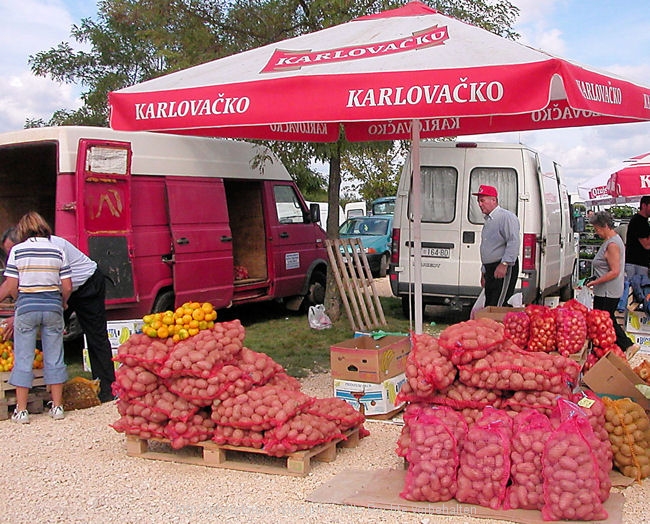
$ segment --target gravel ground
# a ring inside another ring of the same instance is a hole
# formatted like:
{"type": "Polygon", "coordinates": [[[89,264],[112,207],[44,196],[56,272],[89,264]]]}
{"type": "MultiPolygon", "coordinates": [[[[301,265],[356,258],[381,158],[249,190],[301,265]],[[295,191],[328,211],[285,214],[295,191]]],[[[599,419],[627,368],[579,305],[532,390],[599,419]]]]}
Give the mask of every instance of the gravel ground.
{"type": "MultiPolygon", "coordinates": [[[[296,523],[444,523],[476,522],[485,524],[504,521],[449,517],[306,502],[306,498],[323,484],[344,470],[371,470],[402,467],[402,462],[393,451],[401,427],[394,424],[371,421],[365,423],[372,435],[361,440],[357,448],[341,449],[332,463],[314,463],[310,474],[303,478],[252,473],[129,457],[125,450],[125,437],[108,426],[119,417],[114,402],[97,407],[68,413],[64,421],[54,421],[45,414],[32,415],[31,424],[22,426],[6,421],[0,421],[0,440],[4,457],[0,482],[0,521],[15,523],[55,522],[136,523],[193,523],[197,522],[296,523]]],[[[650,498],[650,480],[623,490],[626,500],[623,520],[625,524],[647,523],[647,502],[650,498]]],[[[318,398],[331,396],[330,374],[318,374],[303,380],[303,391],[318,398]]]]}

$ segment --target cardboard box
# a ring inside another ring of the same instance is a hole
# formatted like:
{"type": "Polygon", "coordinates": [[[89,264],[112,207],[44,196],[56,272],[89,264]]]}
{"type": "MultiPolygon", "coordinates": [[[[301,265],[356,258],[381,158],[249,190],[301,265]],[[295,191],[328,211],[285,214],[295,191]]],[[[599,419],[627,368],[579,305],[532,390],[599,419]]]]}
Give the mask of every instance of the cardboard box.
{"type": "Polygon", "coordinates": [[[499,322],[502,322],[506,314],[510,312],[521,312],[526,309],[522,307],[506,307],[488,306],[481,309],[476,312],[475,318],[490,318],[499,322]]]}
{"type": "Polygon", "coordinates": [[[650,316],[646,313],[642,311],[627,311],[627,318],[625,326],[625,331],[629,333],[639,333],[650,334],[650,316]]]}
{"type": "Polygon", "coordinates": [[[344,400],[357,409],[362,405],[366,416],[386,414],[404,405],[404,402],[396,404],[395,400],[398,392],[406,381],[405,373],[391,378],[379,384],[336,379],[333,380],[334,392],[334,396],[344,400]]]}
{"type": "Polygon", "coordinates": [[[396,376],[404,372],[406,368],[406,360],[411,348],[409,336],[402,336],[388,335],[376,340],[369,336],[361,336],[338,343],[330,347],[331,373],[333,378],[363,382],[381,383],[385,380],[396,376]]]}
{"type": "MultiPolygon", "coordinates": [[[[141,333],[144,323],[141,318],[132,320],[108,321],[107,326],[108,337],[111,345],[113,356],[117,356],[117,350],[121,344],[127,340],[133,333],[141,333]]],[[[84,371],[90,372],[91,369],[88,352],[88,343],[84,334],[84,346],[82,350],[83,367],[84,371]]],[[[120,364],[115,362],[115,370],[120,364]]]]}
{"type": "Polygon", "coordinates": [[[650,355],[650,333],[646,334],[640,333],[636,333],[628,332],[627,335],[631,338],[634,343],[639,344],[640,348],[637,354],[644,355],[650,355]]]}
{"type": "Polygon", "coordinates": [[[644,384],[643,380],[633,371],[627,362],[610,352],[600,359],[583,377],[583,381],[592,391],[601,396],[606,396],[614,398],[628,397],[635,401],[646,410],[650,410],[650,400],[646,399],[634,385],[644,384]]]}

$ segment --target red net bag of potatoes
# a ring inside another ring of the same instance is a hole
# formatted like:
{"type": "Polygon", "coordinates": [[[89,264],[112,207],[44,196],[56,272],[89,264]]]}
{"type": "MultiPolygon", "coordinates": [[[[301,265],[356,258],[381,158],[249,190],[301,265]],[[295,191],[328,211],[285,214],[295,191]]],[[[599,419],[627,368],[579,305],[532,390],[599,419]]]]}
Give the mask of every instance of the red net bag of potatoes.
{"type": "Polygon", "coordinates": [[[264,450],[271,456],[281,457],[294,452],[311,448],[335,440],[345,438],[334,421],[328,420],[320,416],[308,413],[299,413],[284,423],[270,430],[265,432],[264,450]]]}
{"type": "Polygon", "coordinates": [[[530,305],[524,308],[530,319],[530,333],[528,343],[526,350],[533,352],[550,352],[556,350],[556,329],[555,314],[553,310],[546,306],[536,305],[530,305]]]}
{"type": "Polygon", "coordinates": [[[217,376],[216,371],[213,371],[214,375],[205,378],[190,376],[183,376],[167,379],[165,382],[170,391],[198,407],[205,407],[210,406],[219,395],[223,388],[220,376],[217,376]]]}
{"type": "Polygon", "coordinates": [[[157,374],[166,360],[170,351],[173,346],[173,340],[169,338],[163,340],[152,338],[144,334],[137,333],[132,335],[122,344],[118,348],[117,355],[112,359],[130,367],[140,366],[152,372],[157,374]]]}
{"type": "Polygon", "coordinates": [[[570,309],[577,311],[582,314],[586,321],[587,314],[591,310],[589,308],[574,298],[564,303],[562,307],[570,309]]]}
{"type": "Polygon", "coordinates": [[[514,419],[510,459],[511,463],[510,474],[511,481],[506,490],[505,500],[503,505],[504,509],[532,509],[541,510],[544,503],[542,467],[542,460],[545,443],[553,430],[547,416],[534,410],[528,410],[518,414],[514,419]]]}
{"type": "Polygon", "coordinates": [[[243,347],[236,360],[231,364],[227,364],[221,368],[216,370],[215,374],[220,386],[219,392],[216,398],[218,398],[222,400],[230,396],[236,396],[249,390],[253,387],[267,384],[272,377],[278,373],[283,372],[282,366],[274,361],[271,357],[263,353],[256,352],[245,347],[243,347]]]}
{"type": "Polygon", "coordinates": [[[430,403],[447,406],[457,410],[462,410],[466,408],[472,408],[481,410],[488,406],[500,408],[503,401],[500,390],[478,388],[466,385],[457,381],[451,385],[438,393],[429,398],[430,403]]]}
{"type": "Polygon", "coordinates": [[[556,336],[557,342],[556,346],[558,352],[564,356],[579,353],[584,346],[587,339],[587,327],[585,317],[581,312],[568,308],[556,308],[555,313],[556,336]]]}
{"type": "Polygon", "coordinates": [[[299,380],[289,375],[284,371],[277,373],[270,378],[266,385],[271,385],[276,386],[282,389],[294,391],[300,391],[302,386],[299,380]]]}
{"type": "Polygon", "coordinates": [[[488,407],[484,409],[481,417],[475,424],[471,426],[464,440],[459,464],[456,497],[458,501],[496,509],[501,508],[506,494],[506,488],[510,474],[510,441],[512,433],[512,420],[506,412],[488,407]]]}
{"type": "Polygon", "coordinates": [[[331,421],[335,422],[340,431],[344,432],[352,428],[360,427],[365,421],[365,416],[351,405],[347,402],[339,398],[332,397],[330,398],[317,398],[314,403],[304,410],[305,413],[317,415],[331,421]]]}
{"type": "Polygon", "coordinates": [[[599,467],[590,445],[582,434],[592,430],[586,417],[574,416],[565,420],[552,432],[545,445],[542,461],[543,467],[543,480],[544,502],[542,514],[544,520],[606,520],[608,516],[601,502],[599,492],[599,467]]]}
{"type": "Polygon", "coordinates": [[[169,419],[186,421],[198,411],[198,407],[170,391],[164,384],[160,384],[155,390],[135,399],[131,400],[132,404],[142,406],[149,409],[158,416],[158,419],[149,419],[156,421],[163,421],[169,419]]]}
{"type": "Polygon", "coordinates": [[[441,406],[422,409],[409,421],[410,439],[405,453],[409,464],[401,497],[407,500],[437,502],[450,500],[456,494],[460,446],[458,428],[467,428],[461,416],[450,408],[441,406]]]}
{"type": "Polygon", "coordinates": [[[528,410],[535,410],[547,416],[551,415],[556,405],[559,398],[567,398],[561,394],[545,391],[517,391],[510,397],[504,400],[503,407],[514,411],[518,413],[528,410]]]}
{"type": "Polygon", "coordinates": [[[164,429],[168,421],[165,419],[156,422],[149,420],[142,415],[143,411],[146,413],[143,407],[130,404],[124,400],[119,400],[116,404],[121,417],[110,426],[118,432],[138,436],[144,439],[155,438],[163,438],[165,435],[164,429]]]}
{"type": "Polygon", "coordinates": [[[427,334],[413,335],[413,347],[407,358],[405,374],[407,382],[410,387],[406,389],[402,388],[396,400],[397,403],[408,401],[420,401],[425,400],[435,392],[443,389],[450,385],[455,379],[457,371],[454,365],[449,358],[449,351],[441,346],[436,338],[427,334]]]}
{"type": "Polygon", "coordinates": [[[217,400],[213,404],[212,417],[216,424],[242,428],[242,429],[267,430],[282,424],[313,403],[315,399],[300,392],[284,390],[277,387],[267,385],[252,389],[247,392],[234,397],[227,398],[222,401],[217,400]]]}
{"type": "Polygon", "coordinates": [[[175,343],[164,364],[158,372],[159,376],[166,378],[178,376],[195,376],[203,378],[207,378],[213,375],[213,371],[234,360],[243,347],[244,329],[238,319],[231,322],[215,323],[212,329],[205,329],[193,336],[175,343]]]}
{"type": "Polygon", "coordinates": [[[639,481],[650,476],[650,422],[646,413],[640,405],[628,398],[613,400],[604,396],[603,401],[606,407],[605,420],[605,425],[612,448],[614,465],[626,476],[639,481]]]}
{"type": "Polygon", "coordinates": [[[552,392],[568,395],[570,391],[570,385],[575,384],[580,370],[579,364],[570,359],[558,354],[550,354],[542,352],[531,352],[510,349],[495,351],[478,360],[466,365],[459,366],[459,380],[463,383],[474,387],[514,391],[531,390],[552,392]]]}
{"type": "Polygon", "coordinates": [[[112,385],[112,390],[115,395],[122,399],[126,400],[136,398],[144,395],[155,390],[159,384],[159,380],[157,376],[143,367],[138,365],[131,367],[124,365],[118,368],[115,372],[115,381],[112,385]]]}
{"type": "Polygon", "coordinates": [[[615,344],[616,342],[616,335],[610,314],[606,311],[594,309],[589,311],[586,316],[587,330],[587,334],[594,347],[606,348],[615,344]]]}
{"type": "Polygon", "coordinates": [[[174,420],[170,421],[165,427],[165,435],[170,441],[172,448],[179,449],[187,445],[194,444],[211,439],[213,435],[215,424],[210,418],[210,414],[205,411],[199,411],[186,421],[174,420]]]}
{"type": "Polygon", "coordinates": [[[510,340],[521,349],[525,349],[527,347],[530,334],[530,316],[524,311],[517,312],[509,312],[505,314],[503,321],[505,337],[510,340]]]}
{"type": "Polygon", "coordinates": [[[487,318],[481,318],[458,323],[448,327],[440,334],[439,345],[450,352],[451,361],[456,365],[464,364],[483,357],[499,346],[505,337],[503,324],[487,318]]]}
{"type": "Polygon", "coordinates": [[[167,415],[155,410],[150,406],[136,401],[138,399],[126,400],[120,399],[117,403],[118,412],[123,416],[138,417],[144,419],[148,422],[161,423],[166,423],[169,418],[167,415]]]}
{"type": "Polygon", "coordinates": [[[222,445],[226,444],[228,445],[246,447],[258,449],[262,448],[264,444],[264,432],[243,429],[217,425],[214,430],[212,440],[218,444],[222,445]]]}

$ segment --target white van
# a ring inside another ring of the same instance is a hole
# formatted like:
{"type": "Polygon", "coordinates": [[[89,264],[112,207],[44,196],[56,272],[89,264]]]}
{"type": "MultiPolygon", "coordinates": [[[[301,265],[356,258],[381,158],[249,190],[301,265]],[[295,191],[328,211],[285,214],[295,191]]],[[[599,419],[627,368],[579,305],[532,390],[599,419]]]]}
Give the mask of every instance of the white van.
{"type": "MultiPolygon", "coordinates": [[[[329,213],[329,206],[327,202],[322,202],[306,201],[307,205],[310,206],[315,203],[319,207],[320,211],[320,218],[316,223],[322,227],[325,231],[327,228],[327,220],[329,213]]],[[[339,214],[338,225],[340,226],[345,220],[344,211],[342,207],[338,206],[339,210],[339,214]]]]}
{"type": "MultiPolygon", "coordinates": [[[[480,293],[481,266],[479,249],[484,218],[473,195],[482,183],[498,187],[500,205],[514,212],[520,219],[522,244],[519,258],[520,272],[516,292],[522,292],[525,304],[542,301],[546,296],[559,295],[563,301],[572,296],[572,278],[577,255],[571,220],[572,215],[567,189],[561,178],[558,164],[542,157],[539,153],[522,144],[450,142],[434,143],[422,142],[420,155],[422,206],[421,229],[422,259],[422,292],[424,304],[448,305],[457,308],[471,306],[480,293]]],[[[390,277],[392,293],[401,298],[404,310],[408,311],[414,278],[413,273],[411,191],[411,166],[408,158],[399,183],[395,212],[390,277]]]]}
{"type": "Polygon", "coordinates": [[[345,219],[361,216],[365,216],[367,213],[366,206],[365,202],[350,202],[345,205],[344,212],[345,219]]]}

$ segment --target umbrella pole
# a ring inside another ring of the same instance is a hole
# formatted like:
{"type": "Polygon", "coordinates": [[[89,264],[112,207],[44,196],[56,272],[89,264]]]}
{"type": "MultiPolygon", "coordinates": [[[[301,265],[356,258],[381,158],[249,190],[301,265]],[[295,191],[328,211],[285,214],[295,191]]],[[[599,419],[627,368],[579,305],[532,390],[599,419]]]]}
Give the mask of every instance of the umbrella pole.
{"type": "Polygon", "coordinates": [[[412,194],[413,230],[413,253],[414,297],[415,335],[423,334],[422,276],[421,253],[421,233],[422,197],[420,163],[420,121],[415,118],[412,122],[412,147],[411,156],[412,178],[412,194]]]}

